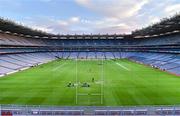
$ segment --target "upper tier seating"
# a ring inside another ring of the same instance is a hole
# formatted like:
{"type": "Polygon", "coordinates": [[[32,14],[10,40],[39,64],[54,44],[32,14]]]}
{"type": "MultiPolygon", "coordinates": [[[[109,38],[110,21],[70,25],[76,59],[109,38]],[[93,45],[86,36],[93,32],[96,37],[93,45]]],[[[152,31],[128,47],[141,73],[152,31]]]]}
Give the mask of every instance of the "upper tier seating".
{"type": "Polygon", "coordinates": [[[33,39],[29,38],[19,37],[12,35],[4,34],[0,33],[0,45],[12,45],[27,46],[39,46],[44,45],[43,41],[37,39],[33,39]]]}
{"type": "Polygon", "coordinates": [[[88,39],[70,39],[72,40],[67,39],[61,40],[63,39],[39,39],[33,38],[35,39],[30,38],[18,37],[17,36],[0,33],[0,45],[7,45],[32,46],[121,46],[127,45],[130,46],[137,46],[154,45],[166,45],[179,44],[180,42],[180,36],[179,34],[171,35],[167,36],[150,38],[142,39],[96,39],[92,40],[88,39]]]}

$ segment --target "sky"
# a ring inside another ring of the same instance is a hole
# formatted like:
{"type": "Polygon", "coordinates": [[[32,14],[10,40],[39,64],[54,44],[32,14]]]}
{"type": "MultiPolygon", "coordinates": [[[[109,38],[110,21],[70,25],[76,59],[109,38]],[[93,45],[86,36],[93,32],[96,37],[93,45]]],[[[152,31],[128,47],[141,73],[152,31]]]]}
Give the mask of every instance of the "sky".
{"type": "Polygon", "coordinates": [[[18,23],[29,27],[35,29],[41,30],[49,33],[60,34],[120,34],[130,34],[133,30],[148,26],[158,22],[163,18],[167,18],[175,14],[180,12],[180,0],[0,0],[0,17],[12,20],[18,23]]]}

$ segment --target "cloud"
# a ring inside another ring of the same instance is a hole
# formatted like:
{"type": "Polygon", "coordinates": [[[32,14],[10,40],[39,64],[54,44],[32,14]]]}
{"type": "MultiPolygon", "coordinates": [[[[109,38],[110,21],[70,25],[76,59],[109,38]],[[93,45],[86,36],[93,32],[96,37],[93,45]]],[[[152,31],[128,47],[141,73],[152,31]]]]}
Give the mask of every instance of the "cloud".
{"type": "Polygon", "coordinates": [[[180,4],[179,6],[180,1],[176,0],[110,0],[75,0],[77,4],[92,11],[93,12],[99,14],[103,18],[97,20],[89,21],[94,23],[90,24],[95,26],[97,28],[93,28],[95,31],[105,33],[128,33],[138,28],[147,27],[145,26],[159,22],[161,18],[168,17],[171,15],[180,11],[180,4]]]}
{"type": "Polygon", "coordinates": [[[34,25],[32,26],[31,27],[31,28],[39,30],[50,33],[53,33],[53,29],[51,28],[49,28],[45,26],[38,26],[34,25]]]}
{"type": "Polygon", "coordinates": [[[93,11],[108,17],[110,16],[111,17],[122,18],[129,17],[133,16],[138,13],[139,9],[140,11],[144,5],[148,3],[148,0],[110,0],[112,1],[108,0],[75,0],[77,3],[78,4],[93,11]]]}
{"type": "Polygon", "coordinates": [[[172,14],[180,12],[180,4],[175,4],[173,5],[168,6],[165,8],[165,12],[168,14],[174,15],[172,14]]]}
{"type": "MultiPolygon", "coordinates": [[[[129,33],[134,30],[137,29],[148,26],[149,25],[160,21],[161,18],[167,17],[172,14],[177,13],[180,9],[180,1],[176,0],[75,0],[78,6],[83,7],[81,8],[88,9],[93,15],[93,13],[96,15],[92,16],[88,15],[89,14],[79,16],[75,15],[76,16],[70,16],[66,18],[61,19],[49,17],[48,16],[44,17],[40,17],[26,18],[25,22],[23,23],[31,27],[52,33],[69,34],[81,34],[85,33],[88,34],[92,33],[96,34],[100,33],[104,34],[108,33],[111,34],[118,33],[116,34],[123,33],[129,33]]],[[[44,0],[47,1],[53,1],[51,0],[44,0]]]]}
{"type": "Polygon", "coordinates": [[[35,17],[37,18],[28,17],[24,18],[26,19],[22,24],[32,28],[35,29],[42,30],[40,31],[45,31],[49,33],[60,34],[73,34],[81,32],[76,28],[79,26],[77,26],[80,22],[80,18],[78,17],[72,16],[74,17],[71,17],[67,19],[55,19],[47,17],[35,17]]]}
{"type": "Polygon", "coordinates": [[[71,22],[75,23],[79,22],[80,18],[79,20],[79,17],[71,17],[70,20],[71,22]]]}
{"type": "MultiPolygon", "coordinates": [[[[149,8],[153,8],[154,1],[152,0],[110,0],[112,1],[106,0],[75,0],[77,4],[92,11],[93,12],[98,14],[102,16],[101,17],[100,19],[95,19],[88,22],[92,23],[90,24],[89,25],[92,30],[92,32],[97,33],[97,32],[102,33],[112,33],[110,34],[119,33],[129,33],[134,30],[142,27],[147,26],[147,24],[155,23],[155,22],[159,21],[159,18],[158,17],[148,13],[144,13],[148,11],[146,7],[149,5],[149,8]]],[[[156,6],[155,10],[156,9],[160,7],[161,6],[156,6]]]]}

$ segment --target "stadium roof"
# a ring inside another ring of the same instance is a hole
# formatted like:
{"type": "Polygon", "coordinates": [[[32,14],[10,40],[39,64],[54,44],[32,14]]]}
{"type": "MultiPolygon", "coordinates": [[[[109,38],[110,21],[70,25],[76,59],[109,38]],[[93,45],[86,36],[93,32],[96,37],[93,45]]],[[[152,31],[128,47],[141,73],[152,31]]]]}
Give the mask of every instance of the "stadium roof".
{"type": "Polygon", "coordinates": [[[7,32],[12,33],[22,35],[39,36],[45,36],[52,35],[54,34],[47,33],[39,30],[35,30],[28,27],[24,26],[20,24],[18,24],[10,20],[6,19],[0,18],[0,30],[4,32],[9,33],[7,32]]]}
{"type": "Polygon", "coordinates": [[[149,36],[162,35],[174,33],[179,33],[180,29],[180,14],[176,14],[175,16],[169,18],[165,18],[163,19],[158,23],[152,25],[145,28],[141,28],[143,29],[133,31],[132,34],[134,36],[149,36]]]}

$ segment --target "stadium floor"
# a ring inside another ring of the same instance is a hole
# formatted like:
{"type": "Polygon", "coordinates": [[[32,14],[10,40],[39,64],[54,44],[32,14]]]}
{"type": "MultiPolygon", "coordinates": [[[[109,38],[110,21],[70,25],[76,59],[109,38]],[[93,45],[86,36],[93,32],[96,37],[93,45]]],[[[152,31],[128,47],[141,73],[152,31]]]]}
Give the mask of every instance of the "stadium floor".
{"type": "Polygon", "coordinates": [[[119,60],[58,60],[54,61],[16,73],[0,78],[0,104],[17,104],[40,105],[50,105],[73,106],[77,105],[92,106],[110,106],[143,105],[180,105],[180,78],[171,74],[142,65],[125,59],[119,60]],[[85,83],[91,87],[82,87],[85,83]],[[70,87],[68,87],[68,83],[72,83],[70,87]]]}

